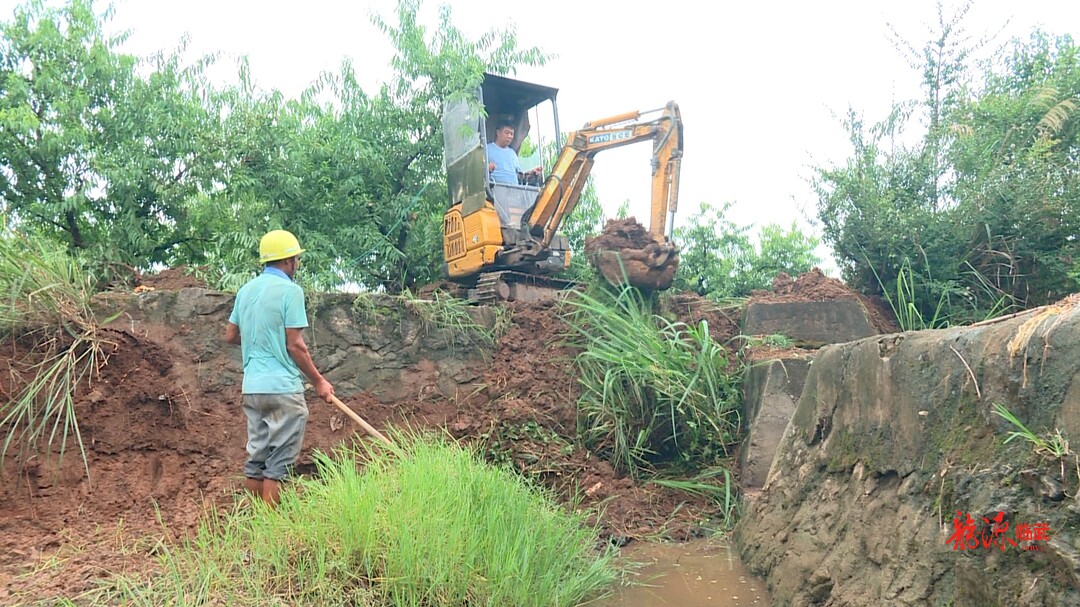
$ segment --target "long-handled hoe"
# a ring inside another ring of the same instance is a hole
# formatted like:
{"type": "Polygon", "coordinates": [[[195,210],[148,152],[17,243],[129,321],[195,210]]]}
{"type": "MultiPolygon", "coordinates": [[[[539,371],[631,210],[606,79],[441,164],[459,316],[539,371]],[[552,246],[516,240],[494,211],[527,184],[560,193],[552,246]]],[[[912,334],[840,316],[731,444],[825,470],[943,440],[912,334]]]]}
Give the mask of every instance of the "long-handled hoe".
{"type": "Polygon", "coordinates": [[[332,403],[364,430],[367,433],[380,440],[387,445],[393,447],[393,443],[387,438],[373,427],[335,396],[331,396],[332,403]]]}

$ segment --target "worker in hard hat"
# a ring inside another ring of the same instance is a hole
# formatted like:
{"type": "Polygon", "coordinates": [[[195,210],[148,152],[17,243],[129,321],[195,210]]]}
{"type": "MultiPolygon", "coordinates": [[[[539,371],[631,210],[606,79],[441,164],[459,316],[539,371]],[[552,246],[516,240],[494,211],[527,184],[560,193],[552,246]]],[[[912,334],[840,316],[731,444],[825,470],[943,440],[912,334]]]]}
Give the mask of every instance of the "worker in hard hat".
{"type": "Polygon", "coordinates": [[[247,420],[247,450],[249,457],[244,467],[245,487],[272,506],[279,502],[280,482],[287,477],[298,458],[303,440],[308,414],[301,372],[310,380],[317,395],[330,403],[335,389],[315,367],[302,334],[304,328],[308,326],[303,289],[293,281],[299,262],[299,255],[304,252],[295,236],[286,230],[273,230],[261,238],[259,252],[265,271],[239,289],[225,332],[225,341],[241,346],[243,362],[243,407],[247,420]]]}

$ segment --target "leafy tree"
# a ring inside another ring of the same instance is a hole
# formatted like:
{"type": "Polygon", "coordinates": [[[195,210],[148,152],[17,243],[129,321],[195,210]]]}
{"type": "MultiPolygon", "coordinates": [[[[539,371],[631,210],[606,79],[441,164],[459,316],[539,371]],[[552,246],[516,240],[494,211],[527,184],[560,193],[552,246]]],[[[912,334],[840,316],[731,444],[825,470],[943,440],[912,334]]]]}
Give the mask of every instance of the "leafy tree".
{"type": "Polygon", "coordinates": [[[738,289],[734,284],[735,278],[746,273],[752,250],[752,244],[747,233],[750,228],[737,226],[725,217],[732,203],[724,203],[719,209],[703,202],[699,208],[699,212],[690,219],[686,226],[676,228],[673,233],[674,239],[680,248],[680,260],[675,287],[679,289],[693,291],[701,295],[712,295],[723,298],[733,296],[738,289]]]}
{"type": "Polygon", "coordinates": [[[957,139],[950,152],[957,177],[957,192],[963,203],[955,212],[955,221],[966,227],[962,261],[992,289],[1026,305],[1041,305],[1080,289],[1080,168],[1076,165],[1080,149],[1080,126],[1077,113],[1080,96],[1080,51],[1070,36],[1055,37],[1036,31],[1027,42],[1015,41],[999,72],[988,72],[982,92],[956,115],[957,139]]]}
{"type": "Polygon", "coordinates": [[[680,247],[680,261],[675,287],[717,299],[747,296],[754,290],[768,288],[780,271],[794,276],[808,271],[820,261],[812,254],[818,243],[817,239],[802,234],[794,223],[788,231],[775,224],[763,226],[759,233],[756,247],[750,235],[751,226],[738,226],[725,217],[732,204],[727,202],[718,208],[701,202],[699,212],[691,218],[686,226],[676,228],[674,236],[680,247]]]}
{"type": "Polygon", "coordinates": [[[164,260],[185,234],[182,202],[198,189],[204,166],[212,166],[214,145],[202,138],[207,117],[190,87],[191,69],[182,69],[176,61],[159,55],[147,78],[136,75],[137,59],[114,50],[125,36],[106,36],[103,27],[112,13],[97,14],[89,0],[72,0],[62,8],[51,8],[36,0],[16,9],[12,21],[0,24],[0,205],[15,226],[48,235],[82,256],[143,266],[164,260]]]}
{"type": "Polygon", "coordinates": [[[793,220],[790,228],[786,229],[777,224],[768,224],[761,227],[758,233],[756,250],[749,265],[751,269],[746,280],[747,292],[770,287],[773,280],[781,273],[795,276],[807,272],[822,261],[813,253],[819,243],[818,238],[804,234],[793,220]]]}
{"type": "MultiPolygon", "coordinates": [[[[395,292],[440,278],[442,258],[442,216],[448,202],[442,153],[441,111],[445,100],[480,84],[484,71],[506,74],[522,63],[541,64],[546,58],[536,49],[518,50],[512,30],[490,31],[473,42],[452,24],[450,7],[441,7],[438,26],[430,32],[416,19],[421,2],[404,0],[398,3],[394,23],[377,14],[372,21],[393,43],[395,77],[371,95],[360,88],[352,64],[346,61],[337,73],[326,73],[297,100],[286,100],[278,92],[258,95],[246,79],[228,94],[226,133],[231,156],[243,160],[231,169],[226,188],[208,197],[204,221],[211,230],[227,230],[232,221],[234,233],[257,234],[275,226],[293,230],[309,250],[303,266],[310,280],[326,288],[349,284],[395,292]],[[246,217],[235,226],[236,209],[245,209],[246,217]]],[[[218,263],[233,278],[243,274],[242,259],[226,251],[204,260],[218,263]]]]}
{"type": "Polygon", "coordinates": [[[348,284],[395,291],[437,278],[441,262],[441,218],[446,202],[440,115],[444,100],[478,84],[484,71],[506,74],[522,63],[539,64],[547,58],[537,49],[518,50],[513,30],[492,31],[469,41],[451,22],[450,8],[442,7],[438,26],[429,33],[418,21],[419,0],[399,1],[394,24],[377,15],[373,22],[394,43],[396,77],[372,95],[362,90],[348,61],[337,72],[325,74],[297,100],[257,88],[242,60],[237,84],[216,88],[207,83],[202,70],[212,57],[185,64],[180,60],[183,48],[170,55],[161,53],[144,62],[115,50],[122,38],[103,34],[110,13],[96,14],[90,0],[71,0],[59,10],[36,0],[17,10],[14,19],[0,28],[0,205],[14,227],[40,231],[64,243],[70,250],[147,269],[157,263],[197,265],[220,285],[236,286],[256,269],[254,254],[260,234],[279,226],[296,232],[308,250],[303,268],[308,281],[325,288],[348,284]]]}
{"type": "Polygon", "coordinates": [[[984,42],[967,40],[960,25],[966,6],[950,19],[939,16],[938,32],[918,53],[908,48],[924,78],[924,100],[896,105],[887,119],[868,127],[854,110],[843,123],[852,144],[852,153],[843,165],[817,168],[818,216],[846,281],[863,291],[888,295],[898,292],[898,280],[922,314],[952,322],[974,320],[1006,310],[1012,304],[1027,306],[1044,304],[1077,289],[1077,204],[1075,159],[1077,155],[1076,100],[1080,92],[1076,47],[1070,38],[1036,32],[1028,42],[1014,40],[978,73],[968,59],[984,42]],[[916,115],[924,118],[919,139],[906,147],[896,142],[910,139],[916,115]]]}

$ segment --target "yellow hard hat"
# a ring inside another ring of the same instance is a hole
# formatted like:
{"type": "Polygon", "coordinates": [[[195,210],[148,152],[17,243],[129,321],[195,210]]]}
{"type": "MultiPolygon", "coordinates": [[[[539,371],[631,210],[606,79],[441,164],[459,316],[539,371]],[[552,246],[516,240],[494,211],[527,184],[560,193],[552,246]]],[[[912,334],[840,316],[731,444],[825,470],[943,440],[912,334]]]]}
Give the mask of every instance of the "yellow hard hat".
{"type": "Polygon", "coordinates": [[[273,230],[264,235],[261,240],[259,249],[260,253],[260,262],[265,263],[290,258],[304,252],[297,239],[291,232],[284,230],[273,230]]]}

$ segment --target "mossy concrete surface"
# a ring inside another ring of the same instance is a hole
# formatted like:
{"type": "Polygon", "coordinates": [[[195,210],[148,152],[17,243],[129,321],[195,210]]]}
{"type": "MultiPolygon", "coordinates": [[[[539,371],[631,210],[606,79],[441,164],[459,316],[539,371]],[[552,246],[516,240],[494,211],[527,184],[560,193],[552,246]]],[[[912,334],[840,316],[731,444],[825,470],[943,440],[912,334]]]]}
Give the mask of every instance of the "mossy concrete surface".
{"type": "MultiPolygon", "coordinates": [[[[334,384],[338,394],[343,399],[362,391],[385,403],[397,402],[413,393],[417,385],[427,385],[446,398],[476,390],[477,368],[490,360],[496,318],[493,308],[408,300],[384,295],[317,294],[307,300],[309,326],[304,337],[321,372],[334,384]]],[[[242,377],[240,350],[222,342],[223,330],[233,307],[234,295],[201,288],[186,288],[176,291],[152,291],[133,295],[125,293],[97,297],[95,305],[101,318],[120,314],[117,322],[121,327],[126,319],[134,331],[145,322],[172,327],[176,334],[170,337],[189,351],[194,361],[199,362],[200,385],[208,388],[240,385],[242,377]]]]}
{"type": "Polygon", "coordinates": [[[785,302],[751,302],[745,308],[743,322],[743,332],[748,335],[759,335],[782,334],[792,339],[796,345],[811,347],[847,342],[877,334],[868,317],[867,312],[860,301],[854,298],[814,302],[803,301],[785,302]]]}
{"type": "Polygon", "coordinates": [[[1058,429],[1080,447],[1080,306],[1037,309],[1015,317],[969,327],[878,336],[823,348],[816,354],[792,420],[787,427],[762,492],[749,495],[734,536],[749,568],[766,579],[776,605],[973,605],[1080,605],[1080,507],[1076,500],[1080,474],[1075,453],[1060,459],[1038,454],[1024,439],[1003,444],[1013,427],[993,412],[994,404],[1003,404],[1038,436],[1058,429]],[[1010,525],[1004,536],[1013,539],[1020,525],[1048,524],[1047,539],[981,545],[998,513],[1010,525]],[[972,517],[980,544],[976,549],[954,550],[957,513],[961,523],[972,517]]]}
{"type": "Polygon", "coordinates": [[[794,412],[805,382],[812,359],[807,356],[803,358],[790,357],[759,362],[750,368],[744,382],[744,419],[749,420],[747,436],[740,448],[740,480],[744,490],[756,490],[763,486],[784,432],[794,412]]]}

